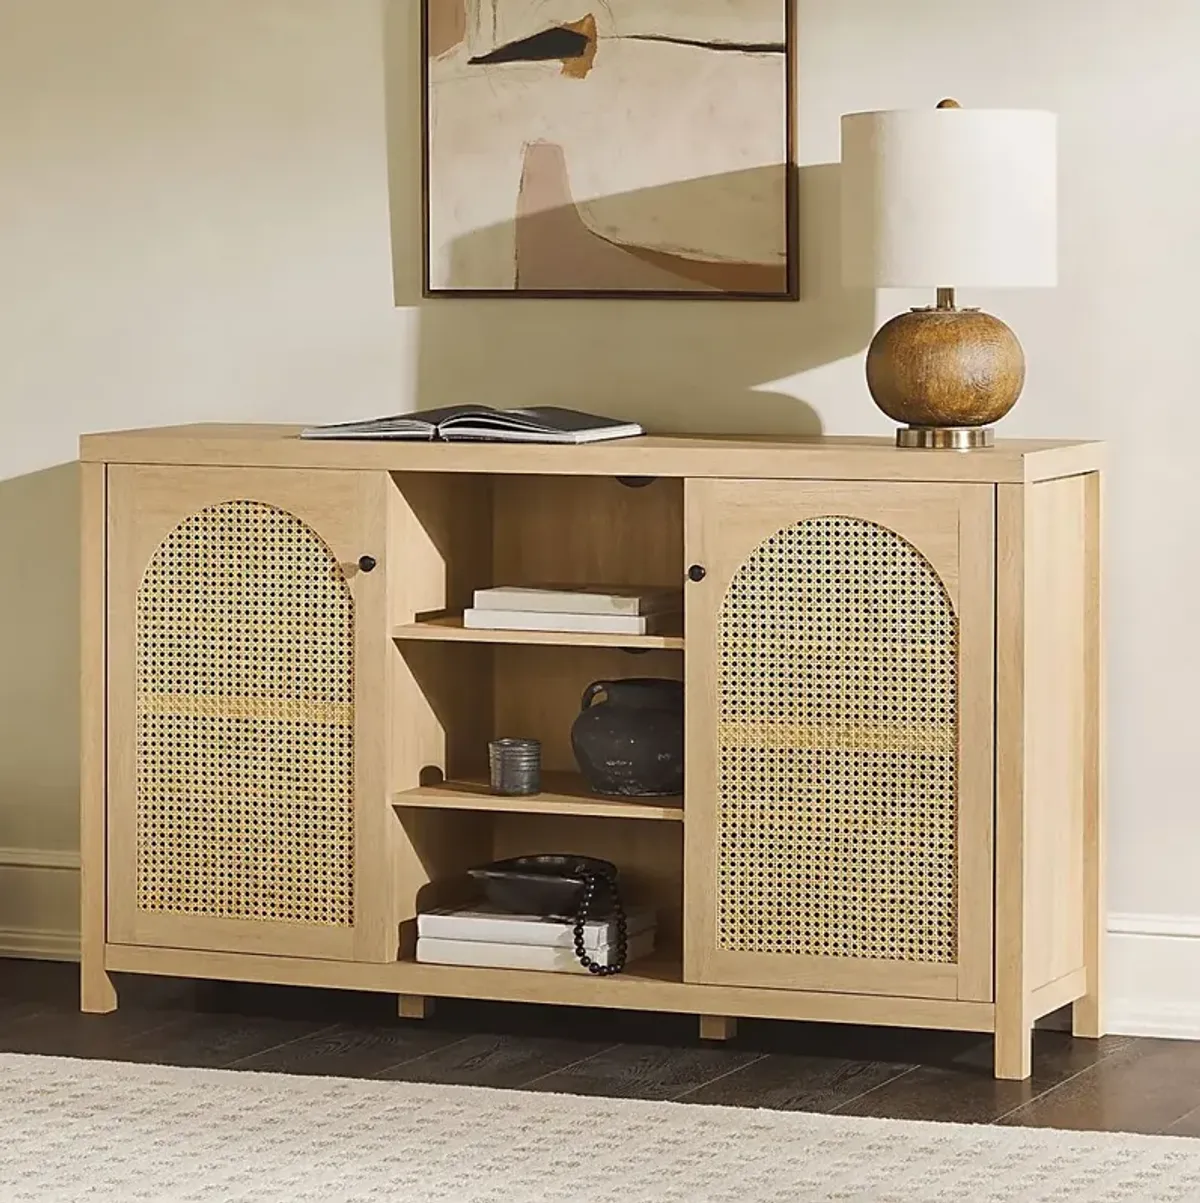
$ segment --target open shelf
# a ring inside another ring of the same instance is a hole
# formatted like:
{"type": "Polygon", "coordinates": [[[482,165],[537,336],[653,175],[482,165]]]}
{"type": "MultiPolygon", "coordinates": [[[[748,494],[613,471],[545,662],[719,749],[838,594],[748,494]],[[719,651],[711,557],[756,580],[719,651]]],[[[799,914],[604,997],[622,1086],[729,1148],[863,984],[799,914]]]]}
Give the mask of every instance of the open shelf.
{"type": "Polygon", "coordinates": [[[393,477],[392,546],[403,547],[403,569],[395,574],[389,616],[392,755],[388,817],[396,845],[396,896],[403,942],[420,911],[471,900],[470,869],[500,859],[565,851],[610,861],[619,868],[625,904],[656,910],[661,956],[616,978],[597,981],[585,975],[398,963],[399,993],[521,998],[539,994],[546,1000],[652,1008],[661,991],[682,991],[684,810],[682,798],[620,800],[591,794],[580,776],[570,734],[590,684],[633,678],[682,679],[685,667],[683,618],[652,635],[465,629],[462,617],[480,589],[506,585],[683,588],[684,481],[666,476],[634,489],[610,477],[404,472],[393,477]],[[530,797],[494,797],[487,784],[488,742],[506,736],[540,740],[544,792],[530,797]]]}
{"type": "Polygon", "coordinates": [[[536,795],[517,797],[498,796],[491,793],[487,782],[481,779],[453,780],[393,794],[393,804],[399,807],[425,809],[483,811],[497,813],[540,814],[674,821],[681,822],[684,817],[682,797],[639,801],[604,798],[591,793],[581,777],[568,773],[544,773],[543,778],[544,791],[536,795]]]}
{"type": "Polygon", "coordinates": [[[513,631],[465,628],[461,614],[431,617],[394,628],[393,638],[400,641],[456,642],[484,644],[529,645],[683,650],[685,643],[682,634],[640,635],[618,635],[598,633],[513,631]]]}
{"type": "Polygon", "coordinates": [[[432,996],[494,999],[590,1006],[609,1006],[653,1010],[661,1006],[663,990],[682,984],[683,972],[678,953],[657,953],[643,960],[635,961],[620,974],[601,978],[592,975],[543,971],[450,966],[403,961],[398,966],[407,992],[432,996]]]}

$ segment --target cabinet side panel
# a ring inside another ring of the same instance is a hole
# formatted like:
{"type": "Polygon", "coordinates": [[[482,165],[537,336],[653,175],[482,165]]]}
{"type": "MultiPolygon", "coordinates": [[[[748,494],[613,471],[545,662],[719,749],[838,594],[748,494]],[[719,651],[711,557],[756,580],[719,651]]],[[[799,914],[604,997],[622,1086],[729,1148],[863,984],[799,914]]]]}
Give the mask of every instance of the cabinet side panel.
{"type": "MultiPolygon", "coordinates": [[[[469,606],[475,589],[492,583],[491,482],[486,478],[395,474],[389,498],[388,572],[389,612],[393,624],[408,624],[420,615],[469,606]]],[[[460,773],[486,766],[486,742],[491,726],[492,694],[491,648],[405,643],[392,648],[389,684],[391,745],[390,790],[414,789],[433,773],[460,773]]]]}
{"type": "Polygon", "coordinates": [[[420,615],[470,606],[475,588],[492,584],[492,488],[490,478],[475,476],[448,477],[430,473],[397,473],[393,474],[389,508],[389,547],[392,569],[389,579],[389,613],[395,625],[411,623],[420,615]]]}
{"type": "Polygon", "coordinates": [[[106,464],[83,464],[80,468],[81,490],[81,715],[81,1005],[84,1012],[111,1012],[116,1004],[116,994],[103,968],[107,909],[105,832],[106,822],[106,681],[106,464]]]}
{"type": "MultiPolygon", "coordinates": [[[[493,715],[493,647],[409,642],[390,647],[387,664],[389,773],[388,791],[404,791],[446,776],[484,773],[493,715]]],[[[425,473],[395,473],[389,498],[388,569],[390,620],[395,624],[411,623],[418,615],[469,606],[475,589],[492,583],[491,479],[478,476],[443,476],[425,473]]],[[[407,810],[397,811],[388,805],[390,860],[396,919],[400,925],[401,957],[412,958],[418,908],[453,900],[439,893],[438,883],[451,890],[467,867],[491,860],[491,823],[489,815],[407,810]]]]}
{"type": "Polygon", "coordinates": [[[1104,745],[1106,727],[1103,640],[1103,530],[1104,480],[1097,471],[1085,477],[1087,512],[1087,605],[1085,661],[1085,702],[1086,706],[1084,782],[1084,949],[1087,962],[1087,993],[1074,1005],[1073,1030],[1076,1036],[1098,1039],[1106,1034],[1104,1003],[1104,951],[1106,920],[1105,758],[1104,745]]]}
{"type": "Polygon", "coordinates": [[[1085,652],[1088,606],[1088,577],[1086,523],[1086,477],[1073,477],[1028,486],[1026,557],[1026,734],[1027,985],[1036,990],[1084,966],[1084,897],[1085,746],[1087,687],[1085,652]]]}
{"type": "Polygon", "coordinates": [[[995,859],[995,1064],[997,1077],[1019,1080],[1029,1077],[1032,1067],[1032,1004],[1028,981],[1027,940],[1026,708],[1027,488],[1008,484],[996,488],[995,859]]]}

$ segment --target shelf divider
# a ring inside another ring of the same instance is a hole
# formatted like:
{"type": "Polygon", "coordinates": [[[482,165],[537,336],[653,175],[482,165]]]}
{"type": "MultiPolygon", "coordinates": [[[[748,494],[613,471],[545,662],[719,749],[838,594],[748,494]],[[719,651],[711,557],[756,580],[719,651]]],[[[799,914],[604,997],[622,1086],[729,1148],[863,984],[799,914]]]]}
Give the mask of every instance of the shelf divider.
{"type": "Polygon", "coordinates": [[[555,646],[571,646],[682,650],[685,645],[683,634],[635,635],[620,635],[584,632],[534,631],[513,631],[465,628],[461,613],[428,617],[393,629],[393,638],[398,641],[425,641],[555,646]]]}
{"type": "Polygon", "coordinates": [[[550,814],[683,822],[683,798],[635,799],[625,800],[593,795],[579,775],[567,773],[545,773],[543,777],[544,791],[537,795],[514,797],[493,795],[484,779],[450,780],[397,793],[392,796],[393,805],[399,808],[484,811],[498,813],[550,814]]]}

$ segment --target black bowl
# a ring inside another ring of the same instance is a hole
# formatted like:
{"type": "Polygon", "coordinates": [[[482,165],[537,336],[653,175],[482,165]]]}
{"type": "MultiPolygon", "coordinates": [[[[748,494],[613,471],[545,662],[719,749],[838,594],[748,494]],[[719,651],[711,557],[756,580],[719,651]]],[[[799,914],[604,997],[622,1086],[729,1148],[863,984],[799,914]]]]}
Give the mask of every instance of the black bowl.
{"type": "Polygon", "coordinates": [[[617,868],[609,862],[584,856],[562,855],[537,855],[513,858],[470,869],[468,874],[481,884],[486,899],[495,906],[510,913],[549,916],[570,916],[578,910],[587,876],[597,875],[617,879],[617,868]]]}

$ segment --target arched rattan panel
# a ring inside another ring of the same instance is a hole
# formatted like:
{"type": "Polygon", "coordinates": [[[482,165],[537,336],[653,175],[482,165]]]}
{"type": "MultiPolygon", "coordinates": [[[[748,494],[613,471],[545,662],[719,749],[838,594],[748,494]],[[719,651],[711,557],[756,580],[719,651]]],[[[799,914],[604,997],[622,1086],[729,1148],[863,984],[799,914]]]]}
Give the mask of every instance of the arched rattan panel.
{"type": "Polygon", "coordinates": [[[830,515],[798,522],[765,540],[738,570],[723,601],[718,628],[719,796],[716,906],[718,947],[725,951],[931,963],[957,961],[957,619],[944,586],[922,553],[894,532],[860,519],[830,515]]]}
{"type": "Polygon", "coordinates": [[[347,927],[354,924],[354,603],[340,566],[318,535],[301,520],[275,507],[241,499],[206,508],[178,525],[155,552],[138,589],[135,644],[136,706],[137,905],[144,912],[227,919],[347,927]]]}

